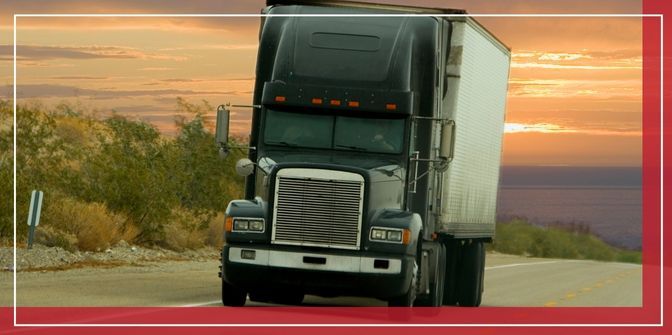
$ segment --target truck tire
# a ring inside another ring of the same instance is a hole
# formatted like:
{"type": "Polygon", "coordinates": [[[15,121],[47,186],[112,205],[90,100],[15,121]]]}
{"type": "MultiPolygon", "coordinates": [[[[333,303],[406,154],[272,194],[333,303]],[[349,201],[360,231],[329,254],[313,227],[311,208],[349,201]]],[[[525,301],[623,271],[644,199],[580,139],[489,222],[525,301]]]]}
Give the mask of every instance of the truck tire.
{"type": "Polygon", "coordinates": [[[436,258],[435,271],[434,278],[431,282],[429,295],[417,299],[415,304],[416,306],[439,307],[443,305],[444,292],[446,268],[446,249],[444,245],[440,243],[439,249],[439,253],[436,258]]]}
{"type": "Polygon", "coordinates": [[[457,299],[460,307],[476,307],[480,305],[482,290],[482,281],[484,270],[484,266],[485,250],[482,242],[473,241],[462,245],[461,255],[459,267],[457,289],[457,299]]]}
{"type": "Polygon", "coordinates": [[[412,275],[411,282],[408,289],[405,293],[400,296],[395,297],[388,299],[388,307],[412,307],[416,297],[417,276],[418,270],[418,265],[416,260],[414,263],[414,267],[412,271],[412,275]]]}
{"type": "Polygon", "coordinates": [[[481,305],[482,297],[484,290],[484,284],[485,264],[486,246],[482,243],[482,251],[480,260],[482,265],[481,266],[480,271],[481,273],[479,285],[480,287],[480,291],[478,295],[476,306],[480,306],[481,305]]]}
{"type": "Polygon", "coordinates": [[[224,306],[236,307],[240,307],[244,306],[247,298],[247,293],[244,291],[230,284],[223,280],[222,281],[222,302],[224,306]]]}
{"type": "Polygon", "coordinates": [[[449,240],[444,243],[446,250],[446,270],[444,284],[443,305],[452,306],[457,305],[457,297],[456,292],[458,264],[460,248],[459,242],[454,240],[449,240]]]}
{"type": "Polygon", "coordinates": [[[291,292],[286,292],[288,293],[283,293],[272,296],[271,301],[281,304],[288,305],[301,305],[303,301],[305,296],[303,293],[291,292]]]}
{"type": "Polygon", "coordinates": [[[256,302],[267,303],[271,303],[272,299],[271,295],[264,292],[249,292],[248,294],[250,302],[251,301],[256,302]]]}

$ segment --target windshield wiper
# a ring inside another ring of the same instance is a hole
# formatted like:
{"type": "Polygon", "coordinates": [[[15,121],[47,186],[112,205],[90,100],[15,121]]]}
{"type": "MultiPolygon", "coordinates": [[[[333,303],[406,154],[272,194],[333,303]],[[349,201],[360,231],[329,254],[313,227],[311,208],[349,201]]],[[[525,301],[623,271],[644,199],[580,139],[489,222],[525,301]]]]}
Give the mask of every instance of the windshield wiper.
{"type": "Polygon", "coordinates": [[[284,141],[267,141],[264,143],[274,145],[282,145],[292,147],[296,147],[299,145],[295,143],[291,143],[284,141]]]}
{"type": "Polygon", "coordinates": [[[357,151],[361,151],[364,152],[369,151],[367,148],[355,146],[342,145],[338,145],[338,144],[334,146],[340,148],[345,148],[357,151]]]}

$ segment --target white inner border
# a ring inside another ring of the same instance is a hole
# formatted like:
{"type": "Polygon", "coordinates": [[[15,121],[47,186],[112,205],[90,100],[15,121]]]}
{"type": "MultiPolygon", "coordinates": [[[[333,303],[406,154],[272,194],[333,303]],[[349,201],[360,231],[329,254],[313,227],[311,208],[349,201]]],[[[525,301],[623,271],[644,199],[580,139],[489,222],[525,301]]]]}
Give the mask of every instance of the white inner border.
{"type": "Polygon", "coordinates": [[[357,15],[347,14],[277,14],[273,15],[263,14],[13,14],[13,150],[13,160],[14,188],[13,192],[14,210],[13,286],[14,290],[13,303],[13,327],[20,327],[313,327],[317,326],[328,327],[607,327],[611,326],[630,327],[664,327],[664,246],[663,242],[664,230],[663,224],[664,212],[663,172],[664,152],[664,97],[663,92],[664,82],[663,78],[664,58],[664,14],[658,14],[361,14],[357,15]],[[603,324],[476,324],[473,323],[461,324],[406,324],[402,323],[390,324],[328,324],[324,323],[302,324],[134,324],[78,324],[74,323],[62,324],[17,324],[16,265],[16,245],[17,241],[16,220],[16,112],[17,104],[17,17],[24,17],[267,17],[267,16],[290,17],[295,16],[318,17],[381,17],[385,16],[400,17],[544,17],[548,18],[563,17],[631,17],[635,18],[656,17],[660,19],[660,154],[660,292],[660,323],[646,324],[627,324],[623,323],[603,324]]]}

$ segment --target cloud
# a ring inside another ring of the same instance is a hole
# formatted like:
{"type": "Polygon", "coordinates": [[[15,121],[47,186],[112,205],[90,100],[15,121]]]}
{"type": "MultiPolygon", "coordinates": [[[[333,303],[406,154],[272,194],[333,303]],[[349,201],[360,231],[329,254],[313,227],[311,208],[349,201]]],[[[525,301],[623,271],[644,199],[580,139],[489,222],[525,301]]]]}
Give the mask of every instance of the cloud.
{"type": "Polygon", "coordinates": [[[50,77],[50,79],[65,80],[105,80],[109,79],[109,77],[105,77],[87,76],[56,76],[54,77],[50,77]]]}
{"type": "Polygon", "coordinates": [[[166,79],[163,79],[159,81],[166,82],[201,82],[205,80],[194,79],[182,78],[170,78],[166,79]]]}
{"type": "Polygon", "coordinates": [[[611,70],[636,69],[638,70],[642,68],[642,50],[627,49],[625,50],[599,51],[584,50],[574,51],[536,51],[522,50],[512,53],[512,68],[562,69],[597,70],[611,70]]]}
{"type": "MultiPolygon", "coordinates": [[[[188,59],[185,57],[144,52],[134,48],[118,46],[100,46],[96,45],[90,46],[51,46],[29,45],[17,45],[17,60],[25,61],[26,60],[33,61],[57,59],[75,59],[79,60],[92,59],[138,59],[183,61],[188,59]]],[[[0,45],[0,56],[0,60],[11,61],[13,53],[13,45],[0,45]]]]}
{"type": "MultiPolygon", "coordinates": [[[[17,87],[17,98],[29,98],[64,97],[89,97],[93,99],[112,99],[128,97],[151,96],[163,96],[167,95],[175,97],[180,96],[219,95],[239,95],[244,93],[236,91],[201,91],[173,89],[141,90],[107,90],[83,88],[74,86],[43,84],[33,84],[29,85],[21,85],[17,87]]],[[[11,85],[5,86],[11,88],[11,85]]]]}
{"type": "Polygon", "coordinates": [[[144,71],[168,71],[173,69],[174,68],[166,67],[144,67],[139,69],[139,70],[144,71]]]}
{"type": "Polygon", "coordinates": [[[569,69],[592,70],[613,70],[632,69],[639,70],[643,68],[640,66],[608,66],[586,65],[575,65],[555,64],[535,63],[527,62],[523,63],[517,62],[512,62],[511,65],[512,68],[529,68],[552,69],[569,69]]]}
{"type": "Polygon", "coordinates": [[[641,128],[626,127],[606,128],[592,128],[589,124],[585,124],[581,127],[574,127],[566,126],[550,123],[517,123],[507,122],[505,125],[505,133],[511,134],[514,133],[537,133],[552,134],[575,133],[573,134],[624,136],[642,136],[641,128]]]}
{"type": "Polygon", "coordinates": [[[589,77],[585,79],[538,79],[514,77],[509,80],[509,97],[540,97],[545,98],[552,97],[565,98],[582,96],[581,97],[601,98],[618,96],[641,100],[642,93],[641,88],[642,83],[640,79],[621,80],[589,77]]]}
{"type": "Polygon", "coordinates": [[[183,47],[178,47],[162,48],[158,50],[162,51],[172,51],[195,50],[254,50],[258,49],[258,44],[256,43],[254,44],[218,44],[198,45],[183,47]]]}

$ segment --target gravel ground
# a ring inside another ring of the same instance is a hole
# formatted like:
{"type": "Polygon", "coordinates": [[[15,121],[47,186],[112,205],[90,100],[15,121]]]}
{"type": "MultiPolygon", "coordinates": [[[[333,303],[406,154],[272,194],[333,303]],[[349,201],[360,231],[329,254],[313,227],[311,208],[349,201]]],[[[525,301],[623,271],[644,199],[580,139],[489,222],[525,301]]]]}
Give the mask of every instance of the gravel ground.
{"type": "MultiPolygon", "coordinates": [[[[81,265],[112,265],[135,264],[168,260],[181,260],[200,261],[217,259],[219,255],[219,250],[212,248],[205,248],[180,252],[158,248],[147,248],[128,244],[123,240],[112,248],[99,252],[81,251],[71,252],[58,247],[47,247],[36,243],[32,249],[17,248],[17,271],[28,270],[50,270],[64,269],[81,265]]],[[[7,271],[13,271],[13,249],[9,247],[0,247],[0,269],[7,271]]]]}

